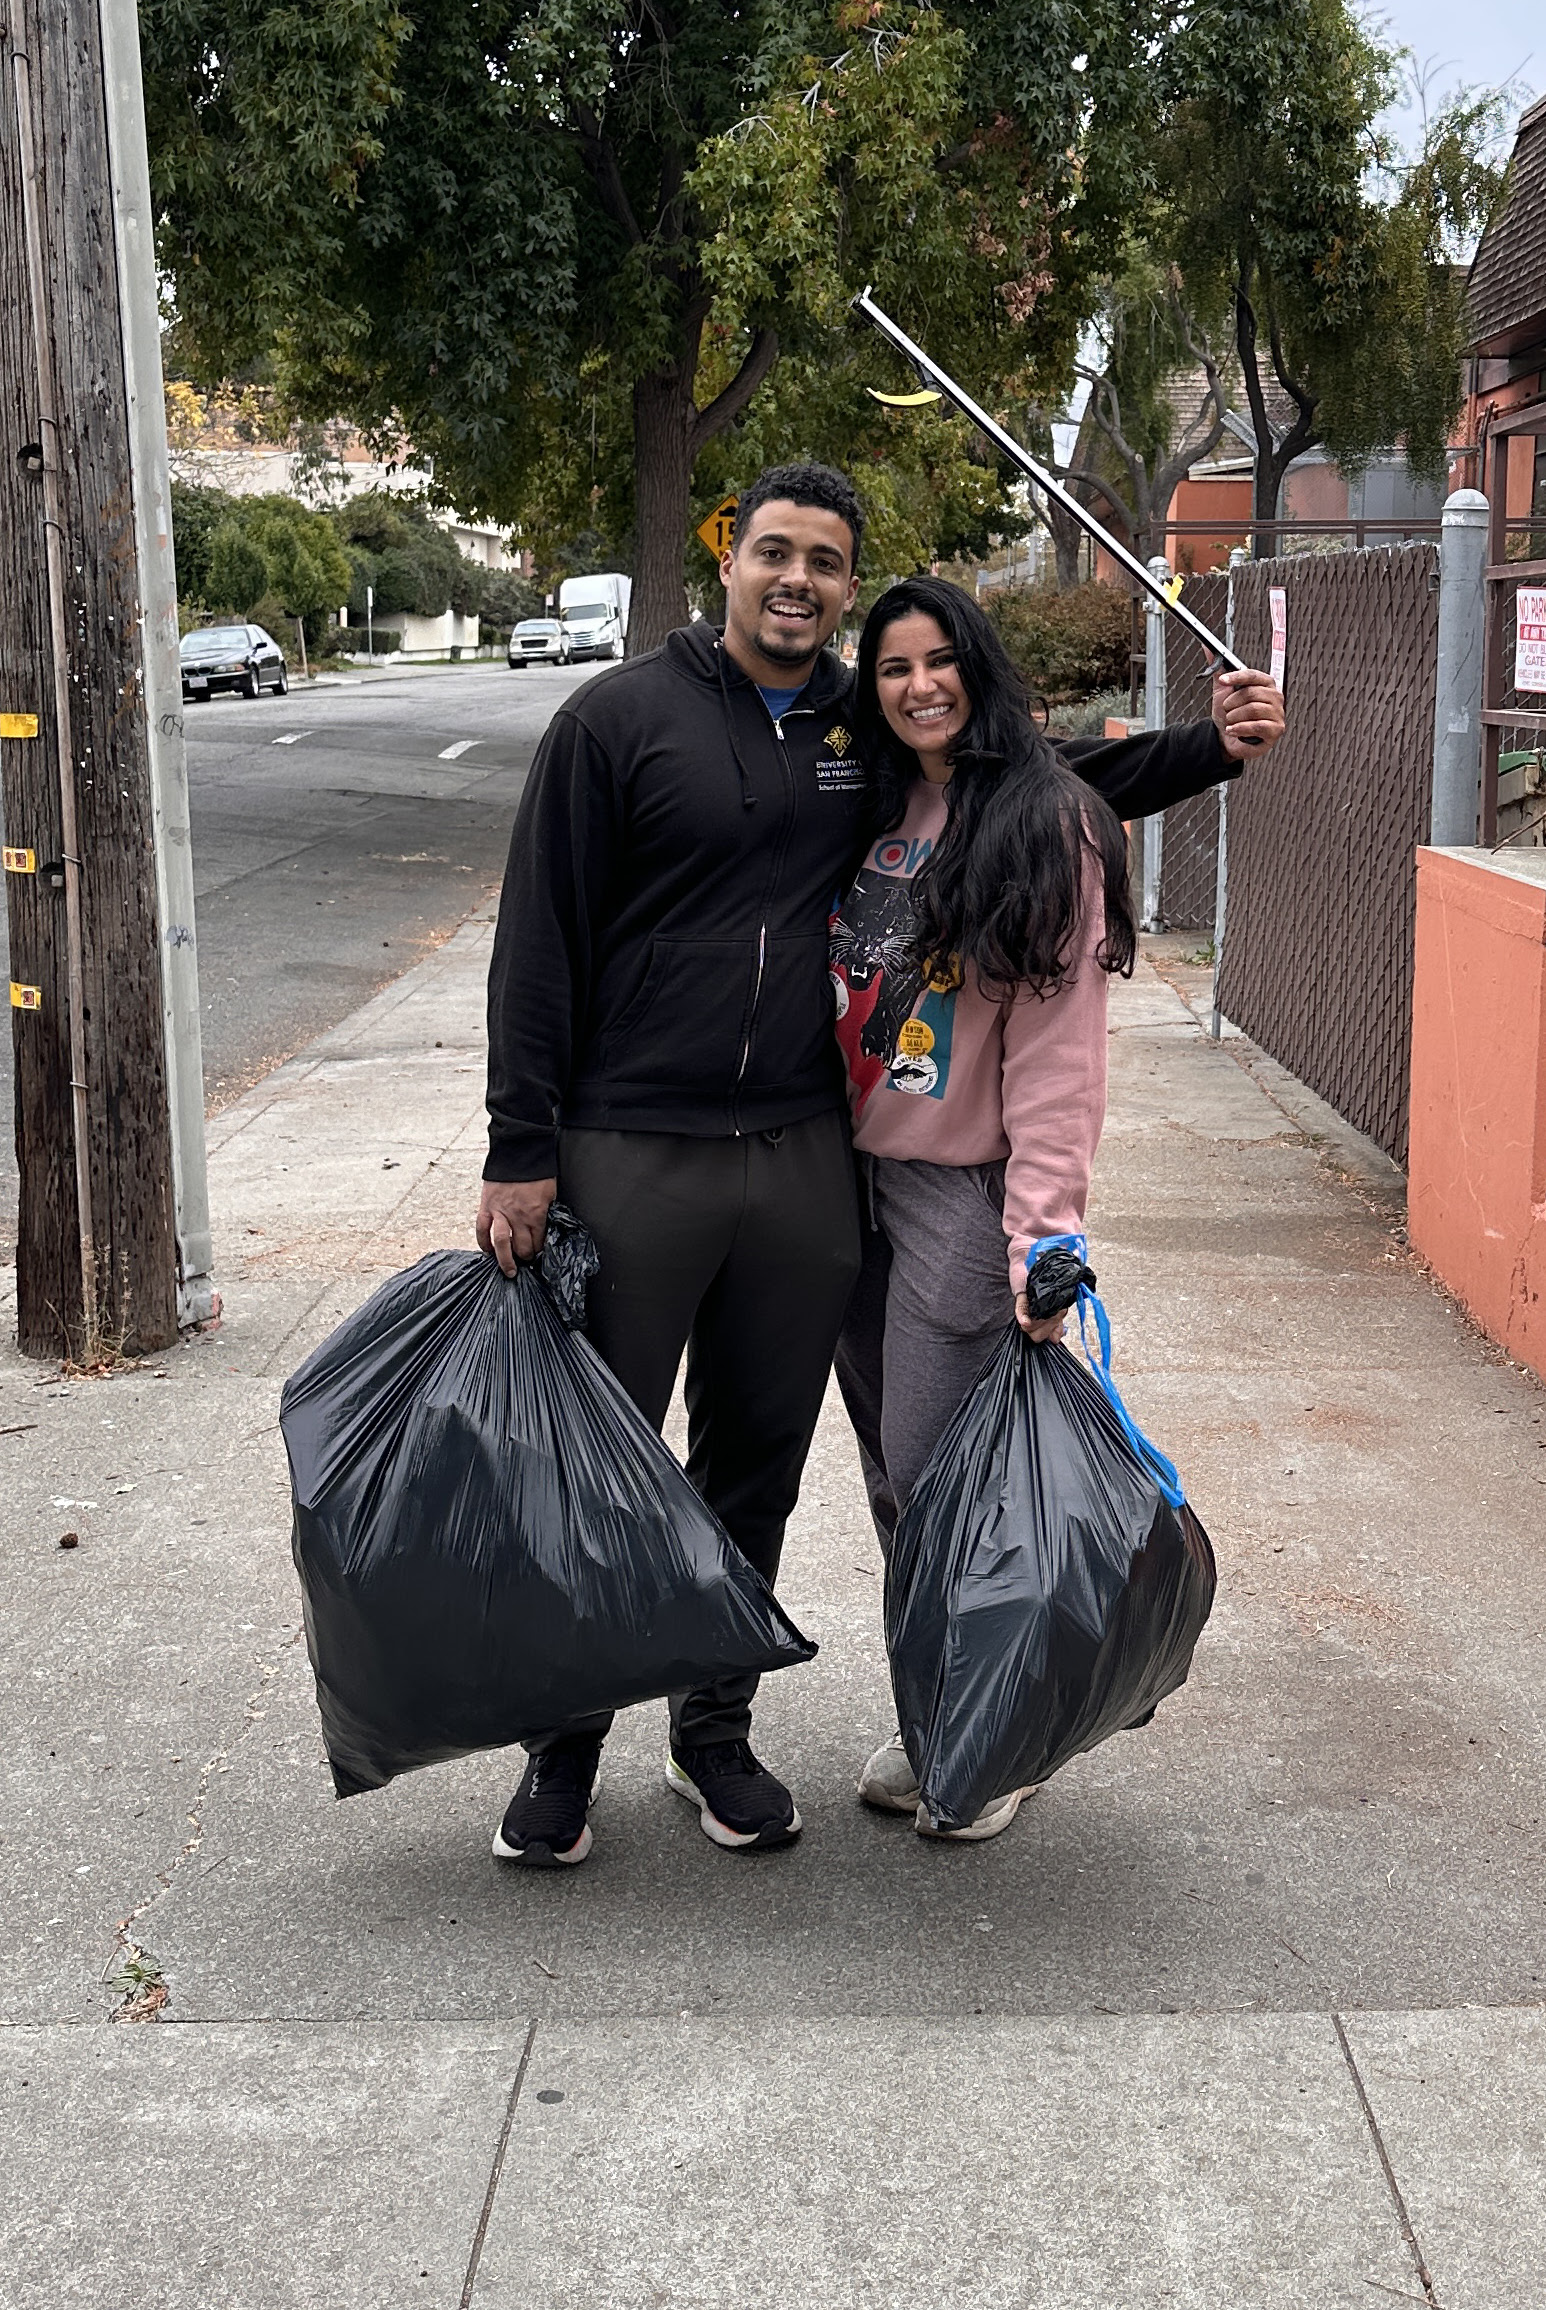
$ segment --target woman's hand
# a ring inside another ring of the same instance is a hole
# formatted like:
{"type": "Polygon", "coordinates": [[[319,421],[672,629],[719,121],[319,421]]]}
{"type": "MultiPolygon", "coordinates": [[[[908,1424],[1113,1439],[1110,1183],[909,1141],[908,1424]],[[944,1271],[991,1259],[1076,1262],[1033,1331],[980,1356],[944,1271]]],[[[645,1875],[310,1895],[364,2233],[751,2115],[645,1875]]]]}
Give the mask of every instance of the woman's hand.
{"type": "Polygon", "coordinates": [[[1066,1310],[1045,1318],[1034,1319],[1028,1314],[1028,1296],[1023,1290],[1015,1298],[1015,1315],[1020,1327],[1034,1343],[1044,1343],[1060,1339],[1063,1333],[1067,1314],[1066,1310]]]}

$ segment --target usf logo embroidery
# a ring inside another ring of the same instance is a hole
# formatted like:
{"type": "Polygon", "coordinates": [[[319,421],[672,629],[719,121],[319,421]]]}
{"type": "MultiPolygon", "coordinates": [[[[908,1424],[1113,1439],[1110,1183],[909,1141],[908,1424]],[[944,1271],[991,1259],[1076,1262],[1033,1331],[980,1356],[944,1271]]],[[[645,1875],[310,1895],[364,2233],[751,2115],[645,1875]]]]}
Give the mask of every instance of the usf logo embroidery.
{"type": "Polygon", "coordinates": [[[850,753],[853,742],[851,734],[840,722],[829,729],[819,744],[826,750],[819,755],[815,766],[818,790],[831,793],[849,793],[862,790],[865,782],[862,766],[850,753]]]}

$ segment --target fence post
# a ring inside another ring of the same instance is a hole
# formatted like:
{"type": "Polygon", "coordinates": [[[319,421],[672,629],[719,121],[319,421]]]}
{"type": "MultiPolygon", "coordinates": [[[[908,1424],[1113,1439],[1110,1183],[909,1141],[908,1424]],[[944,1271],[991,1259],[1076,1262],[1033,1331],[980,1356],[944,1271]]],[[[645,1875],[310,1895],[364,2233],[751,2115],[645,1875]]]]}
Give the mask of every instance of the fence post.
{"type": "MultiPolygon", "coordinates": [[[[1215,1042],[1221,1038],[1222,1016],[1218,993],[1221,978],[1227,915],[1228,863],[1228,806],[1230,783],[1226,781],[1219,786],[1219,803],[1214,934],[1214,996],[1211,1013],[1210,1036],[1215,1042]]],[[[1246,548],[1237,545],[1230,553],[1224,639],[1228,647],[1234,647],[1234,626],[1235,578],[1237,570],[1249,563],[1251,556],[1246,548]]]]}
{"type": "Polygon", "coordinates": [[[1486,560],[1490,506],[1482,492],[1464,488],[1451,494],[1443,509],[1440,554],[1440,585],[1430,841],[1439,846],[1471,846],[1477,841],[1481,769],[1486,560]]]}
{"type": "MultiPolygon", "coordinates": [[[[1153,732],[1167,725],[1165,608],[1151,596],[1146,603],[1145,729],[1153,732]]],[[[1155,814],[1143,820],[1143,894],[1141,929],[1153,932],[1161,927],[1160,905],[1163,858],[1163,814],[1155,814]]],[[[1167,558],[1158,554],[1148,559],[1148,571],[1162,582],[1168,582],[1172,574],[1167,558]]]]}

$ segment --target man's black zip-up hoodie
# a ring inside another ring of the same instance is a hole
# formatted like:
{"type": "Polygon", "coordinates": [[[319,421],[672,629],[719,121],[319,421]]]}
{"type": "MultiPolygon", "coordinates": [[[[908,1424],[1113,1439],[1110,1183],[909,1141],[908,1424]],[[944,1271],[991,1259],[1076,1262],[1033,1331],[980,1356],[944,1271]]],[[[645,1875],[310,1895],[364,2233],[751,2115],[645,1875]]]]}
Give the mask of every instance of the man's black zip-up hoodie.
{"type": "MultiPolygon", "coordinates": [[[[489,990],[489,1180],[520,1181],[555,1177],[560,1125],[719,1137],[774,1129],[844,1105],[827,951],[829,913],[854,872],[866,827],[868,788],[847,721],[850,673],[824,650],[799,697],[777,722],[714,628],[704,622],[672,633],[661,649],[611,669],[572,695],[543,736],[516,819],[495,939],[489,990]]],[[[1066,743],[1069,761],[1127,819],[1163,808],[1235,772],[1206,723],[1116,742],[1066,743]]]]}

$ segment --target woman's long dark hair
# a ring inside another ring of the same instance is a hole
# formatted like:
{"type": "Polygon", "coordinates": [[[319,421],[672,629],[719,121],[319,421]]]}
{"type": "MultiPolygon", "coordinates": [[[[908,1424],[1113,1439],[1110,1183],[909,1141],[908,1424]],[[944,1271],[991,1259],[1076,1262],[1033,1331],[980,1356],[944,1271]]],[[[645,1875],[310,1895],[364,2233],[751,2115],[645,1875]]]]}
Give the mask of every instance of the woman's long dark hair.
{"type": "Polygon", "coordinates": [[[972,965],[986,988],[1052,994],[1075,965],[1086,849],[1099,856],[1104,883],[1105,927],[1096,960],[1108,972],[1130,975],[1137,950],[1124,829],[1107,803],[1066,766],[1034,725],[1024,686],[988,619],[961,589],[938,579],[917,576],[891,587],[870,610],[860,641],[853,712],[860,752],[876,784],[876,832],[899,825],[919,770],[918,758],[893,733],[879,705],[876,670],[885,631],[901,618],[920,613],[936,621],[949,641],[970,707],[969,720],[952,747],[946,831],[913,881],[919,959],[935,968],[972,965]]]}

